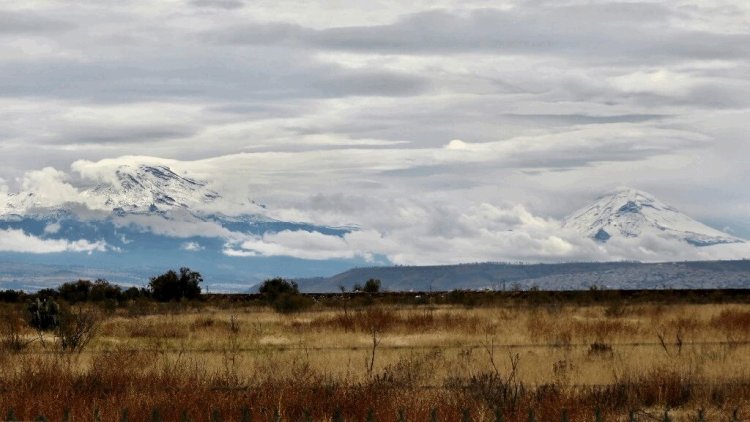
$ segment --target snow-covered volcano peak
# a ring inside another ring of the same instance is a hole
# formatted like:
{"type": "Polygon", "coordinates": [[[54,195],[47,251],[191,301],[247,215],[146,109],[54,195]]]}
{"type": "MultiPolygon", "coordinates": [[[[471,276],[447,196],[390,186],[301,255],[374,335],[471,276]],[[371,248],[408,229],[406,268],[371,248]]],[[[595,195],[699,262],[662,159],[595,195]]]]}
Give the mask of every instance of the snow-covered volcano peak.
{"type": "Polygon", "coordinates": [[[650,194],[633,188],[622,188],[600,198],[592,204],[573,213],[565,219],[564,226],[580,232],[601,242],[606,242],[613,237],[632,238],[651,235],[681,240],[696,246],[708,246],[718,244],[743,242],[742,240],[707,226],[681,213],[675,208],[663,203],[650,194]]]}
{"type": "Polygon", "coordinates": [[[209,189],[206,183],[178,175],[167,166],[156,166],[142,165],[136,166],[122,165],[114,172],[114,178],[111,183],[105,183],[88,190],[82,192],[83,197],[87,197],[109,209],[122,209],[127,211],[164,210],[179,208],[191,208],[197,205],[212,203],[221,196],[209,189]]]}

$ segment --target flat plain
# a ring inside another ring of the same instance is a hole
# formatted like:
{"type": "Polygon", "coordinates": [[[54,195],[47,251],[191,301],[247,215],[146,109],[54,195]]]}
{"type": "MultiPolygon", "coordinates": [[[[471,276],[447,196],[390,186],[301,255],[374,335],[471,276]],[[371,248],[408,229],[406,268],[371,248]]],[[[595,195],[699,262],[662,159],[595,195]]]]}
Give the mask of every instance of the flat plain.
{"type": "Polygon", "coordinates": [[[3,350],[0,360],[0,410],[7,419],[88,420],[125,420],[392,421],[462,420],[481,421],[559,421],[628,420],[715,421],[745,420],[750,417],[750,306],[743,303],[613,300],[580,302],[568,301],[497,300],[480,303],[447,303],[424,298],[405,303],[348,297],[322,300],[300,312],[280,313],[260,303],[223,300],[165,304],[142,302],[112,307],[88,304],[72,306],[96,316],[95,334],[81,351],[62,351],[52,334],[39,333],[23,324],[24,305],[3,304],[3,350]]]}

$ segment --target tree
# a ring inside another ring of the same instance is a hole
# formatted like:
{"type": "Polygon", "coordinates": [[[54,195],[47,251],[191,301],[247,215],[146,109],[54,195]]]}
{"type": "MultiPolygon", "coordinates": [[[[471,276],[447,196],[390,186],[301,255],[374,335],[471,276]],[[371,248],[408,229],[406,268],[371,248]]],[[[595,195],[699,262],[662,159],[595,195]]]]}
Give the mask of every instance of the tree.
{"type": "Polygon", "coordinates": [[[276,278],[265,280],[259,289],[259,292],[267,302],[272,303],[276,301],[281,295],[294,295],[299,294],[299,289],[296,282],[277,277],[276,278]]]}
{"type": "Polygon", "coordinates": [[[59,297],[70,303],[85,302],[89,299],[92,287],[91,281],[87,280],[79,280],[75,282],[68,282],[63,284],[58,287],[59,297]]]}
{"type": "Polygon", "coordinates": [[[103,279],[98,279],[92,284],[89,296],[89,300],[94,301],[112,301],[116,302],[123,299],[123,295],[121,287],[110,283],[103,279]]]}
{"type": "Polygon", "coordinates": [[[135,287],[136,286],[131,286],[123,292],[123,297],[127,300],[135,300],[142,297],[146,298],[151,296],[151,292],[148,289],[135,287]]]}
{"type": "Polygon", "coordinates": [[[183,299],[195,299],[199,297],[201,293],[200,283],[203,281],[201,274],[193,271],[186,267],[182,267],[178,275],[173,269],[159,276],[151,278],[149,284],[152,296],[156,300],[164,302],[183,299]]]}
{"type": "Polygon", "coordinates": [[[296,282],[277,277],[277,278],[267,280],[263,282],[259,289],[260,293],[267,302],[277,311],[283,313],[290,313],[300,311],[312,305],[312,301],[310,298],[300,294],[298,286],[296,282]]]}
{"type": "Polygon", "coordinates": [[[371,278],[371,279],[367,280],[362,290],[366,293],[378,293],[380,290],[381,286],[381,282],[380,280],[371,278]]]}

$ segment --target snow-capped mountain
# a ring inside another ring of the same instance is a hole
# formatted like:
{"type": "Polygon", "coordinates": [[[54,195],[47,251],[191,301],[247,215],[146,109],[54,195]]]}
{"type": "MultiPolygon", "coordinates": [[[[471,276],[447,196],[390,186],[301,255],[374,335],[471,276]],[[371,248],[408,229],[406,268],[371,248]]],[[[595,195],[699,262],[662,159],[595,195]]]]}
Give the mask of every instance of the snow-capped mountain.
{"type": "Polygon", "coordinates": [[[67,209],[66,205],[79,205],[93,210],[127,212],[169,211],[178,209],[189,210],[196,210],[221,198],[219,194],[208,188],[206,183],[181,176],[165,166],[132,165],[121,165],[106,182],[78,191],[68,199],[69,204],[60,204],[36,192],[24,192],[8,194],[6,204],[0,204],[0,215],[7,214],[23,215],[45,209],[47,214],[51,208],[67,209]]]}
{"type": "Polygon", "coordinates": [[[577,231],[602,243],[614,238],[636,238],[650,235],[684,241],[695,246],[709,246],[713,245],[745,242],[740,239],[701,223],[683,214],[675,208],[661,202],[650,194],[631,188],[624,188],[602,197],[592,204],[573,213],[563,221],[563,226],[577,231]]]}
{"type": "Polygon", "coordinates": [[[169,210],[177,208],[189,209],[199,205],[209,204],[220,198],[219,194],[207,188],[206,183],[181,176],[172,171],[168,166],[134,166],[122,165],[115,172],[113,182],[99,185],[81,193],[84,199],[91,199],[93,203],[101,203],[103,208],[130,211],[143,211],[151,209],[169,210]]]}
{"type": "MultiPolygon", "coordinates": [[[[330,236],[342,236],[353,229],[277,220],[271,217],[265,207],[246,199],[225,198],[210,188],[209,183],[180,175],[166,166],[123,165],[101,178],[102,182],[90,187],[60,186],[60,194],[48,190],[0,194],[0,282],[6,265],[48,265],[100,271],[102,276],[127,273],[144,280],[164,269],[189,266],[199,270],[219,288],[218,283],[243,283],[249,285],[262,279],[278,275],[282,268],[287,276],[312,275],[341,271],[364,262],[358,259],[317,261],[281,256],[265,256],[245,247],[246,243],[277,233],[317,233],[330,236]]],[[[30,280],[18,279],[14,283],[26,282],[30,280]]]]}

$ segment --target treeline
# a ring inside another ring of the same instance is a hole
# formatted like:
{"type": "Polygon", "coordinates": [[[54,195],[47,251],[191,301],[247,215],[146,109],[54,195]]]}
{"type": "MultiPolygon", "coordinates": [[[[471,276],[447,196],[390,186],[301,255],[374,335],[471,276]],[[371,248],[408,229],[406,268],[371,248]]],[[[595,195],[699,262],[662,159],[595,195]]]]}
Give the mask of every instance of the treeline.
{"type": "Polygon", "coordinates": [[[116,304],[140,300],[152,300],[163,302],[186,300],[195,300],[201,298],[201,289],[200,284],[203,280],[199,273],[184,267],[178,271],[170,270],[163,274],[151,278],[147,287],[123,287],[103,279],[92,281],[83,279],[62,284],[56,288],[50,288],[42,289],[34,293],[28,293],[18,290],[0,290],[0,302],[15,303],[49,299],[56,300],[62,300],[70,304],[83,303],[87,302],[116,304]]]}

